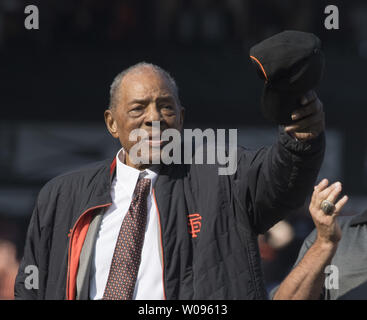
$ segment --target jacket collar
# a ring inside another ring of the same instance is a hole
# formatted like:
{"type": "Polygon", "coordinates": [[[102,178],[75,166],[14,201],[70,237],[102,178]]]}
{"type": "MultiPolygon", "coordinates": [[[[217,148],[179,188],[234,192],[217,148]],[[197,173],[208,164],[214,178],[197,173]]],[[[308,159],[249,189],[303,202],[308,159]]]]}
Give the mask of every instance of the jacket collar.
{"type": "MultiPolygon", "coordinates": [[[[95,176],[95,180],[96,182],[90,195],[87,200],[82,207],[83,208],[82,213],[92,207],[98,206],[109,203],[112,203],[111,192],[111,188],[112,182],[116,174],[116,157],[112,158],[114,159],[109,159],[104,162],[102,167],[99,171],[95,176]]],[[[170,170],[168,169],[172,166],[167,166],[162,164],[159,169],[156,185],[162,172],[164,176],[166,175],[170,176],[170,170]]],[[[163,177],[162,181],[160,181],[158,189],[168,189],[166,188],[162,188],[168,178],[169,177],[163,177]]],[[[157,169],[158,171],[158,166],[153,170],[157,169]]]]}
{"type": "Polygon", "coordinates": [[[110,183],[112,183],[112,181],[116,173],[116,158],[115,156],[113,160],[110,164],[110,168],[109,170],[110,174],[109,179],[110,177],[110,183]]]}
{"type": "Polygon", "coordinates": [[[90,208],[110,203],[112,203],[111,192],[111,185],[115,174],[116,166],[116,158],[103,161],[102,166],[98,168],[94,175],[92,179],[93,183],[86,185],[86,193],[88,196],[82,201],[81,208],[81,213],[83,213],[90,208]]]}
{"type": "Polygon", "coordinates": [[[361,214],[359,214],[354,217],[353,218],[351,221],[350,225],[353,226],[361,224],[363,224],[367,223],[367,210],[366,210],[361,214]]]}

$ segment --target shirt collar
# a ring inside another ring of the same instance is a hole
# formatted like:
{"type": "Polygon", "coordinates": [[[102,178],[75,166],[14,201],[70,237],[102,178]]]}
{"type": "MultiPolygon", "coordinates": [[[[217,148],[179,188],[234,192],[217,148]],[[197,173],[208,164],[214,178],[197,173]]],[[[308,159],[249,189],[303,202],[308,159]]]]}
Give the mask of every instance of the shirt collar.
{"type": "Polygon", "coordinates": [[[116,175],[115,179],[117,184],[121,184],[126,191],[127,191],[129,195],[132,195],[135,189],[135,187],[141,173],[145,172],[144,178],[150,179],[151,183],[150,192],[152,192],[152,188],[158,176],[159,167],[153,166],[147,169],[141,171],[135,168],[129,166],[125,164],[125,152],[122,147],[118,152],[116,156],[116,175]]]}

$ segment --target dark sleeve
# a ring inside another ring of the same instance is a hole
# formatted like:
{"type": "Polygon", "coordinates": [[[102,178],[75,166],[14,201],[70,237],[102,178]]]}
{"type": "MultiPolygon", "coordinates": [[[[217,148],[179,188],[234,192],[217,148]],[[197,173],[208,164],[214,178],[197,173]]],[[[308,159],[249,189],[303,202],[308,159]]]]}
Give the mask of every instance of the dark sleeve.
{"type": "Polygon", "coordinates": [[[15,299],[30,300],[43,299],[43,295],[47,278],[47,265],[48,267],[50,228],[45,224],[44,217],[53,211],[53,201],[51,201],[49,184],[46,184],[41,190],[37,199],[36,204],[31,217],[27,232],[23,256],[18,271],[15,282],[14,293],[15,299]]]}
{"type": "Polygon", "coordinates": [[[311,193],[315,184],[323,160],[325,145],[325,138],[324,133],[320,134],[317,138],[304,142],[295,140],[286,133],[283,128],[280,128],[278,141],[268,148],[263,148],[255,152],[244,150],[238,154],[238,159],[237,172],[235,176],[235,182],[236,196],[243,210],[248,214],[251,225],[255,232],[259,233],[263,233],[280,220],[299,209],[304,205],[307,198],[311,193]]]}
{"type": "MultiPolygon", "coordinates": [[[[31,276],[31,272],[25,268],[34,268],[26,266],[34,266],[38,268],[38,257],[37,248],[39,247],[41,234],[39,220],[38,209],[38,205],[36,205],[33,211],[28,228],[25,245],[23,257],[20,264],[17,276],[16,276],[14,292],[15,299],[30,300],[36,300],[38,294],[37,289],[28,289],[25,283],[27,276],[31,276]]],[[[37,274],[34,279],[37,283],[37,274]]],[[[39,284],[35,283],[33,284],[37,286],[39,284]]],[[[29,279],[33,281],[33,279],[29,279]]]]}

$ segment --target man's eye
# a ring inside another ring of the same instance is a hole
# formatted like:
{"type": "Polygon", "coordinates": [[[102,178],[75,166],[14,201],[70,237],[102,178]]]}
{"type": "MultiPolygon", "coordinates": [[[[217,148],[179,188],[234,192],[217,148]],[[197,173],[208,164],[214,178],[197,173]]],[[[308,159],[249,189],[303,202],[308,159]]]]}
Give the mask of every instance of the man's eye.
{"type": "Polygon", "coordinates": [[[172,110],[173,108],[173,106],[169,105],[167,105],[165,106],[161,107],[165,109],[172,110]]]}
{"type": "Polygon", "coordinates": [[[144,106],[135,106],[137,107],[133,107],[130,111],[130,113],[137,114],[142,112],[144,108],[142,107],[144,106]]]}

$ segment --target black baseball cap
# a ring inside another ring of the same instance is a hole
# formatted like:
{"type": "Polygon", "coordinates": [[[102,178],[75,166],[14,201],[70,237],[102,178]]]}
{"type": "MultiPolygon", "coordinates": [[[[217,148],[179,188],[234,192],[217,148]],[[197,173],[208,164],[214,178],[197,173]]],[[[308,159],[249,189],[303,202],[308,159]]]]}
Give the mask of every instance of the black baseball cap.
{"type": "Polygon", "coordinates": [[[299,31],[284,31],[269,38],[257,44],[250,49],[250,57],[261,79],[265,80],[265,83],[261,100],[261,109],[265,117],[271,121],[279,124],[286,125],[292,122],[291,115],[294,110],[300,108],[300,98],[310,90],[315,89],[319,83],[322,77],[324,68],[324,57],[321,47],[321,42],[319,38],[313,34],[299,31]]]}

